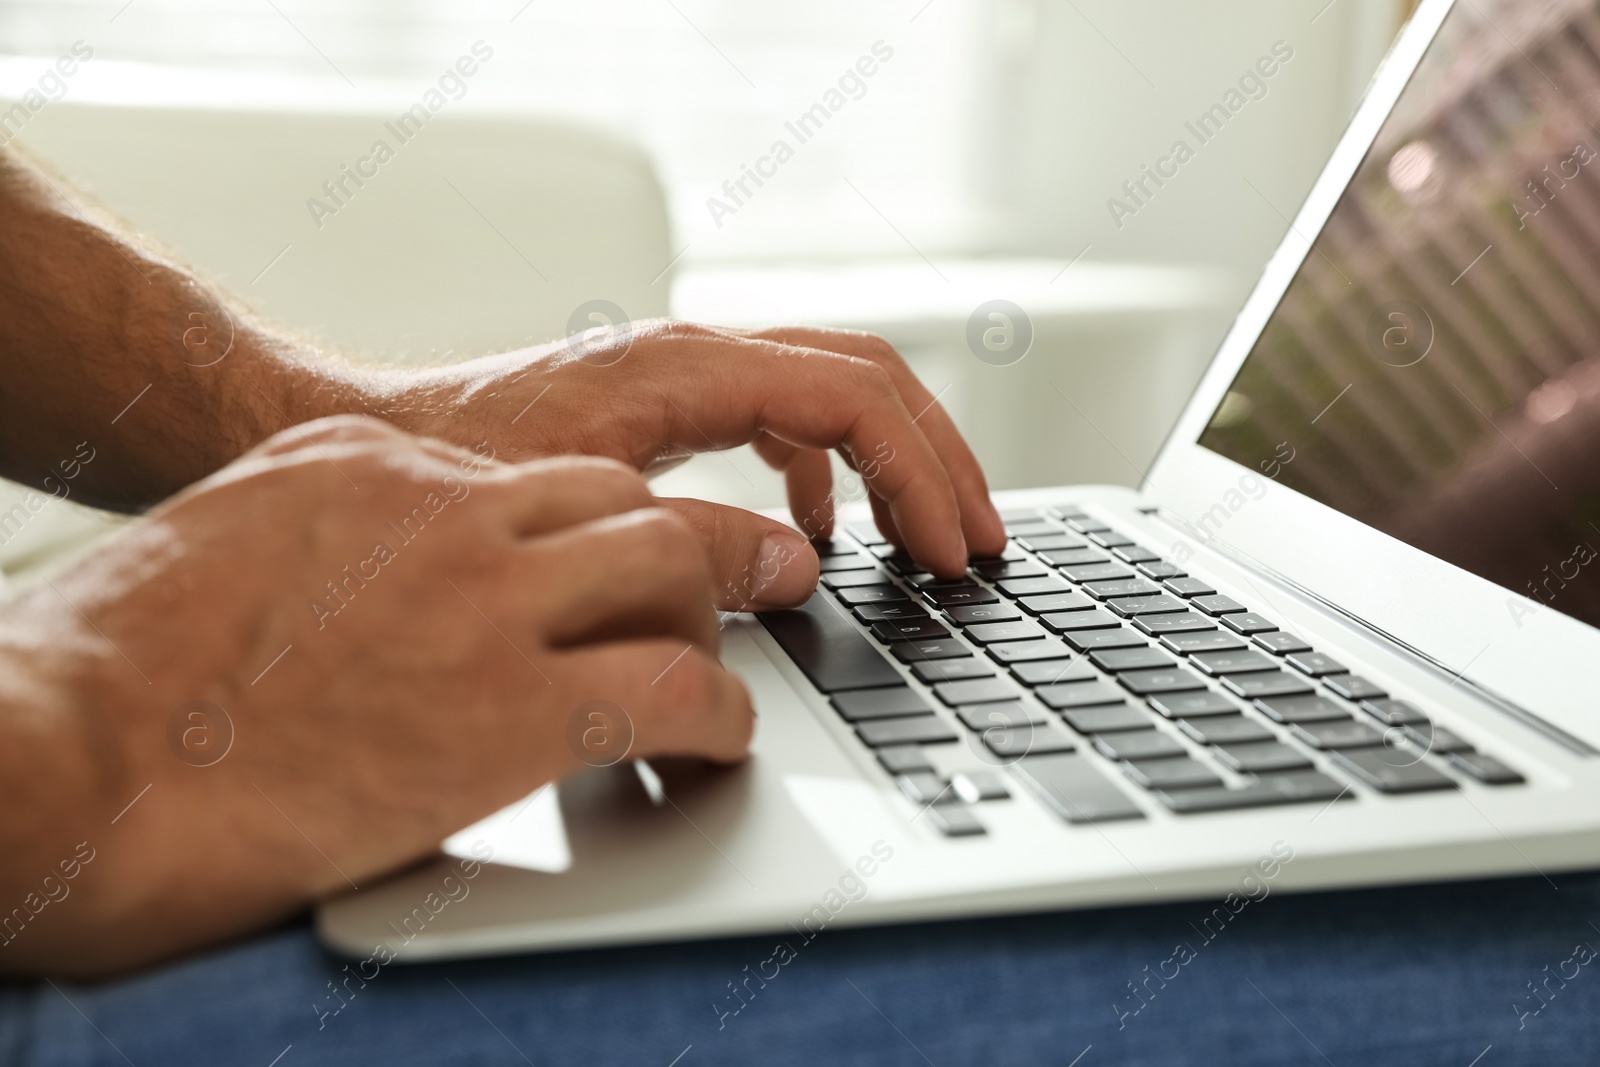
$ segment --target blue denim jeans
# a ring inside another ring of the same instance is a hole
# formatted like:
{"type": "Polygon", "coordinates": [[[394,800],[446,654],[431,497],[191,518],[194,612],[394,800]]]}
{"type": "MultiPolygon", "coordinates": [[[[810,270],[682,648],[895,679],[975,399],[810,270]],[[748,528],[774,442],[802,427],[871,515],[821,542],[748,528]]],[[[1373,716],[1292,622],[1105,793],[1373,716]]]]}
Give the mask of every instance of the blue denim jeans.
{"type": "Polygon", "coordinates": [[[0,1063],[24,1065],[216,1064],[291,1067],[326,1064],[749,1065],[1209,1065],[1552,1065],[1600,1063],[1600,939],[1600,874],[1296,896],[1276,894],[1244,908],[1224,924],[1205,921],[1215,904],[1195,903],[856,930],[831,929],[798,946],[782,968],[769,964],[779,938],[766,937],[385,968],[364,985],[318,945],[303,922],[111,984],[15,983],[0,991],[0,1063]]]}

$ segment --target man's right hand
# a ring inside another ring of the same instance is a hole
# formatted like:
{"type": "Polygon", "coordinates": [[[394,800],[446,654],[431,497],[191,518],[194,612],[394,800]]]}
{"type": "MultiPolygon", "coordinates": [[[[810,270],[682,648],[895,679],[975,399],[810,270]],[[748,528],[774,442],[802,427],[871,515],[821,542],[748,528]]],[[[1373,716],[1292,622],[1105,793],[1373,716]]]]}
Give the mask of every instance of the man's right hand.
{"type": "Polygon", "coordinates": [[[52,817],[0,824],[8,859],[0,890],[19,900],[83,840],[96,851],[64,900],[47,906],[3,949],[12,969],[94,973],[125,968],[246,930],[430,854],[445,836],[583,765],[630,756],[685,754],[732,762],[744,754],[753,725],[745,688],[716,662],[718,632],[704,547],[676,513],[657,507],[641,478],[618,463],[590,458],[509,465],[369,420],[338,417],[283,432],[98,546],[92,558],[31,588],[0,617],[0,653],[20,666],[0,697],[29,709],[30,738],[0,761],[3,796],[18,810],[53,811],[52,817]],[[595,737],[591,701],[621,709],[595,737]]]}

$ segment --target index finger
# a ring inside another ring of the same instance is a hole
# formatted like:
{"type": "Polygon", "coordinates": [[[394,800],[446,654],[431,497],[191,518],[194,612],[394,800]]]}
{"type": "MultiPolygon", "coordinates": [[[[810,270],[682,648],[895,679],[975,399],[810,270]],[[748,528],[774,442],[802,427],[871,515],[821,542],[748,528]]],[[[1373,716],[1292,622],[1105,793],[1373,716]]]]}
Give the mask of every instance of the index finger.
{"type": "Polygon", "coordinates": [[[833,352],[699,329],[666,340],[665,361],[650,363],[651,382],[666,402],[662,427],[667,443],[719,450],[748,442],[763,432],[792,444],[814,448],[836,448],[849,458],[871,491],[888,505],[907,551],[936,574],[953,577],[964,573],[969,555],[960,510],[945,464],[913,418],[887,369],[871,361],[833,352]],[[683,376],[681,359],[692,360],[695,374],[683,376]]]}
{"type": "Polygon", "coordinates": [[[752,332],[750,336],[778,341],[783,344],[825,350],[872,361],[887,370],[917,424],[932,445],[944,465],[956,495],[963,531],[970,550],[977,556],[997,555],[1004,550],[1006,537],[1003,523],[993,504],[982,468],[957,427],[935,395],[931,394],[894,347],[877,335],[857,331],[803,327],[780,327],[752,332]]]}

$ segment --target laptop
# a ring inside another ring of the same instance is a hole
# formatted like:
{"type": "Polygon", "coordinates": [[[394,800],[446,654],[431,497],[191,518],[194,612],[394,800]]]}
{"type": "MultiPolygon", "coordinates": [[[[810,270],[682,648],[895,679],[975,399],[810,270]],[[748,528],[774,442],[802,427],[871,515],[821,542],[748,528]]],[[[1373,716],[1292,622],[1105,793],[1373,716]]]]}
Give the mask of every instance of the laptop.
{"type": "Polygon", "coordinates": [[[975,561],[965,581],[938,581],[882,540],[865,513],[848,516],[825,546],[818,591],[798,610],[729,618],[722,655],[750,686],[759,715],[751,759],[733,769],[616,761],[549,788],[450,839],[439,859],[320,907],[320,937],[351,957],[415,960],[730,935],[773,934],[793,953],[834,927],[1185,899],[1210,901],[1218,924],[1268,893],[1515,875],[1546,879],[1600,863],[1600,126],[1600,6],[1591,0],[1423,2],[1403,33],[1140,488],[1059,486],[996,495],[1011,538],[1002,558],[975,561]]]}

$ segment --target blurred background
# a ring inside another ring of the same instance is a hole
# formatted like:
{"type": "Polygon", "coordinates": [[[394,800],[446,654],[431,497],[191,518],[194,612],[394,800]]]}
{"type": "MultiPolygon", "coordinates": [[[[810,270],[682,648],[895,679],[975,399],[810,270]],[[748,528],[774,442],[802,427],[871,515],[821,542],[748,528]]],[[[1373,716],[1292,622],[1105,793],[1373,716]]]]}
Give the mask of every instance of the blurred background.
{"type": "MultiPolygon", "coordinates": [[[[739,325],[810,321],[876,330],[895,342],[969,435],[997,487],[1083,482],[1136,484],[1327,156],[1409,8],[1407,0],[1231,0],[1224,4],[1108,0],[806,0],[771,6],[720,0],[322,0],[0,0],[0,140],[21,146],[264,313],[361,359],[428,364],[563,337],[602,299],[634,318],[668,315],[739,325]],[[996,353],[969,339],[996,322],[1011,327],[1014,348],[996,353]],[[76,57],[71,77],[48,77],[61,55],[76,57]],[[1005,323],[988,317],[994,300],[1009,301],[1005,323]]],[[[768,508],[782,503],[780,481],[745,450],[697,460],[657,480],[658,490],[768,508]]],[[[105,519],[55,501],[0,547],[0,565],[14,570],[104,529],[105,519]]]]}

